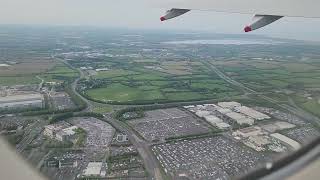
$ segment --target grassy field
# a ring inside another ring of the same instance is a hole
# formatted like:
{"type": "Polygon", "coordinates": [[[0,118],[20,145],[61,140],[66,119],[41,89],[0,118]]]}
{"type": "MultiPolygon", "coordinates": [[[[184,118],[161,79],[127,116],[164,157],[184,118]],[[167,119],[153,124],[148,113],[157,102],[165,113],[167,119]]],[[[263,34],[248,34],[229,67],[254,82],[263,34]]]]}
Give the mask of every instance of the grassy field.
{"type": "Polygon", "coordinates": [[[297,95],[292,96],[292,98],[297,105],[307,111],[310,112],[315,115],[319,117],[320,117],[320,96],[310,99],[309,97],[309,99],[296,94],[297,95]]]}
{"type": "Polygon", "coordinates": [[[99,72],[97,76],[93,76],[91,80],[92,82],[98,81],[101,85],[92,89],[87,89],[85,93],[92,99],[107,102],[131,103],[136,102],[148,102],[150,103],[165,102],[190,101],[197,100],[211,99],[223,96],[224,94],[237,95],[241,93],[236,91],[233,87],[221,79],[214,73],[209,71],[201,62],[183,61],[174,61],[162,62],[147,60],[145,61],[139,60],[120,64],[123,68],[117,68],[102,72],[99,72]],[[185,71],[182,73],[178,71],[185,71]]]}
{"type": "Polygon", "coordinates": [[[59,62],[51,69],[45,73],[43,73],[39,76],[42,78],[46,81],[49,82],[57,82],[70,81],[75,78],[79,76],[79,73],[75,70],[71,69],[71,68],[64,64],[59,62]]]}
{"type": "Polygon", "coordinates": [[[0,86],[5,86],[20,85],[24,85],[37,84],[41,82],[41,81],[34,76],[16,76],[10,77],[6,76],[4,77],[0,77],[0,86]]]}
{"type": "Polygon", "coordinates": [[[135,88],[127,86],[117,83],[118,84],[113,84],[107,87],[94,89],[87,91],[87,95],[95,99],[102,100],[106,102],[111,101],[124,102],[129,101],[146,100],[163,99],[163,97],[162,93],[158,90],[142,90],[138,88],[135,88]]]}
{"type": "Polygon", "coordinates": [[[320,84],[320,64],[313,61],[302,62],[296,61],[274,61],[270,62],[264,60],[251,62],[250,60],[243,60],[236,63],[224,62],[220,62],[216,65],[222,70],[233,78],[241,82],[247,86],[260,92],[264,92],[267,96],[284,103],[288,103],[288,97],[292,98],[298,106],[311,113],[320,117],[320,105],[318,100],[320,84]],[[309,98],[303,96],[309,93],[309,98]],[[285,91],[294,93],[286,94],[285,91]]]}
{"type": "Polygon", "coordinates": [[[134,74],[135,74],[135,72],[121,69],[117,69],[113,70],[105,71],[98,72],[98,75],[94,77],[98,79],[109,78],[113,78],[117,77],[128,76],[134,74]]]}

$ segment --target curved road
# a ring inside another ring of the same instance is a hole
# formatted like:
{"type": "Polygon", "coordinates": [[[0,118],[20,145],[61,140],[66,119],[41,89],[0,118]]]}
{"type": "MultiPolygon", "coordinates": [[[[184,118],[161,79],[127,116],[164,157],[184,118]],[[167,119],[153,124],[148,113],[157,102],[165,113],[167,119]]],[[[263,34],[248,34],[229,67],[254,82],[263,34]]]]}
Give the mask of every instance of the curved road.
{"type": "MultiPolygon", "coordinates": [[[[110,124],[117,129],[122,132],[126,134],[127,134],[129,139],[132,143],[138,150],[144,162],[144,165],[151,179],[162,180],[162,175],[160,171],[160,167],[155,157],[151,151],[148,142],[138,137],[132,129],[126,124],[120,121],[116,120],[112,117],[109,115],[105,115],[103,119],[106,122],[110,124]]],[[[73,92],[78,96],[87,104],[87,108],[82,111],[91,112],[93,108],[93,106],[90,101],[77,92],[76,89],[78,82],[85,77],[84,73],[80,69],[74,68],[71,64],[61,59],[60,60],[71,68],[78,71],[80,75],[71,85],[72,89],[73,92]]]]}

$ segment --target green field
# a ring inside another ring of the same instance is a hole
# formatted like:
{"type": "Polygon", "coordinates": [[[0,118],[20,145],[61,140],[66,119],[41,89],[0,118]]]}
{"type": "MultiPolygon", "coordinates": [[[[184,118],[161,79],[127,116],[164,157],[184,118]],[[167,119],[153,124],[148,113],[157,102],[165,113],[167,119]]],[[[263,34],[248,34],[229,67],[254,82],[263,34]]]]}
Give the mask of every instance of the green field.
{"type": "Polygon", "coordinates": [[[57,82],[70,81],[74,79],[79,76],[79,73],[75,70],[72,69],[66,65],[62,63],[58,63],[57,65],[45,73],[41,74],[40,77],[44,79],[47,82],[57,82]]]}
{"type": "Polygon", "coordinates": [[[100,88],[89,90],[87,91],[87,95],[88,95],[94,99],[102,100],[106,102],[111,101],[121,102],[134,101],[141,100],[141,101],[145,100],[149,100],[162,99],[164,98],[162,94],[159,90],[142,90],[138,88],[135,88],[127,86],[117,83],[118,84],[113,84],[109,86],[104,88],[100,88]]]}
{"type": "Polygon", "coordinates": [[[270,62],[262,60],[253,64],[248,60],[242,60],[240,64],[232,64],[232,67],[229,62],[219,63],[218,67],[226,73],[231,74],[231,77],[251,88],[264,93],[269,97],[280,102],[288,103],[288,97],[293,98],[296,104],[303,109],[311,113],[320,117],[320,105],[316,98],[319,96],[320,80],[320,64],[312,61],[308,62],[290,61],[272,61],[272,65],[270,62]],[[310,94],[311,100],[310,98],[302,97],[306,94],[310,94]],[[294,93],[295,94],[287,94],[283,91],[294,93]]]}
{"type": "Polygon", "coordinates": [[[98,79],[109,78],[113,78],[117,77],[128,76],[134,74],[135,74],[135,72],[126,70],[118,69],[114,70],[104,71],[98,72],[98,75],[94,77],[98,79]]]}
{"type": "Polygon", "coordinates": [[[0,77],[0,86],[5,86],[20,85],[24,85],[37,84],[41,82],[41,80],[40,80],[34,76],[12,76],[14,77],[9,76],[11,77],[0,77]]]}
{"type": "Polygon", "coordinates": [[[85,93],[90,99],[110,103],[115,102],[124,104],[129,103],[153,103],[186,101],[190,101],[212,99],[223,96],[226,94],[233,95],[237,95],[241,93],[229,84],[217,76],[214,72],[210,71],[199,61],[194,62],[176,61],[163,62],[153,61],[140,61],[126,61],[118,64],[117,68],[111,69],[107,71],[100,72],[95,76],[91,76],[91,83],[98,83],[99,85],[93,88],[86,89],[85,93]],[[179,75],[181,70],[184,71],[192,72],[195,74],[185,74],[179,75]],[[150,69],[151,68],[160,67],[159,71],[150,69]]]}

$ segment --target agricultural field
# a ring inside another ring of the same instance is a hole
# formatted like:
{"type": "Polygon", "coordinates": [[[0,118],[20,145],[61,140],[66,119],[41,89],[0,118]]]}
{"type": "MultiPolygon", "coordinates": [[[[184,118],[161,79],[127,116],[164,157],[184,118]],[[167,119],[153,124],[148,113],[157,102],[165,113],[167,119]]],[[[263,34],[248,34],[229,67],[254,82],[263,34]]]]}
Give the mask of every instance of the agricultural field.
{"type": "Polygon", "coordinates": [[[301,108],[317,116],[320,116],[319,110],[320,106],[319,100],[320,78],[320,67],[319,63],[312,61],[286,60],[271,61],[265,60],[255,61],[249,60],[238,60],[240,61],[213,62],[217,67],[234,79],[259,92],[263,92],[268,96],[280,102],[287,103],[293,102],[301,108]]]}
{"type": "Polygon", "coordinates": [[[90,99],[102,101],[107,103],[114,102],[123,104],[136,102],[141,103],[173,102],[178,101],[187,101],[202,100],[218,98],[225,96],[231,96],[240,94],[241,92],[236,91],[232,86],[221,79],[215,74],[211,72],[199,61],[169,61],[164,62],[144,61],[140,60],[138,61],[126,61],[120,65],[122,66],[109,67],[110,69],[106,71],[100,72],[95,76],[91,76],[90,82],[83,82],[83,86],[89,86],[89,84],[94,84],[94,88],[86,88],[85,93],[90,99]]]}
{"type": "Polygon", "coordinates": [[[41,74],[40,77],[44,79],[47,82],[59,82],[68,81],[73,79],[79,76],[79,75],[77,71],[72,69],[63,63],[61,62],[57,62],[55,66],[46,72],[41,74]]]}
{"type": "Polygon", "coordinates": [[[20,85],[24,85],[37,84],[41,82],[42,81],[38,79],[34,76],[0,76],[0,86],[5,86],[20,85]]]}
{"type": "Polygon", "coordinates": [[[280,89],[286,88],[287,89],[294,90],[298,88],[304,89],[315,88],[320,88],[320,64],[311,62],[289,61],[273,61],[269,62],[268,60],[255,61],[253,62],[250,60],[240,60],[242,61],[230,62],[221,62],[217,63],[213,62],[215,65],[235,79],[250,86],[255,89],[267,90],[280,89]],[[257,88],[258,85],[261,88],[257,88]]]}
{"type": "Polygon", "coordinates": [[[55,63],[54,61],[48,60],[42,60],[35,58],[34,60],[30,60],[30,59],[18,62],[11,62],[11,64],[5,64],[7,63],[2,64],[0,60],[0,64],[4,65],[0,67],[0,86],[24,85],[37,84],[41,82],[42,81],[40,79],[36,77],[37,75],[45,72],[54,67],[55,63]]]}

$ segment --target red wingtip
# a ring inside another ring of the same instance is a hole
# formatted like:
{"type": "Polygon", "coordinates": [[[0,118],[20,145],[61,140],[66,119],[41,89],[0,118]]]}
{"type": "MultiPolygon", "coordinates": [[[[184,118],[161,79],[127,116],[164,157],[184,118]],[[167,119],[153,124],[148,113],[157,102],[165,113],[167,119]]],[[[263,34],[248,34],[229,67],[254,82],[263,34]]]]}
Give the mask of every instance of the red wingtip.
{"type": "Polygon", "coordinates": [[[165,21],[167,19],[165,17],[161,17],[160,19],[161,21],[165,21]]]}
{"type": "Polygon", "coordinates": [[[253,30],[252,29],[250,26],[246,26],[244,29],[245,32],[249,32],[253,30]]]}

